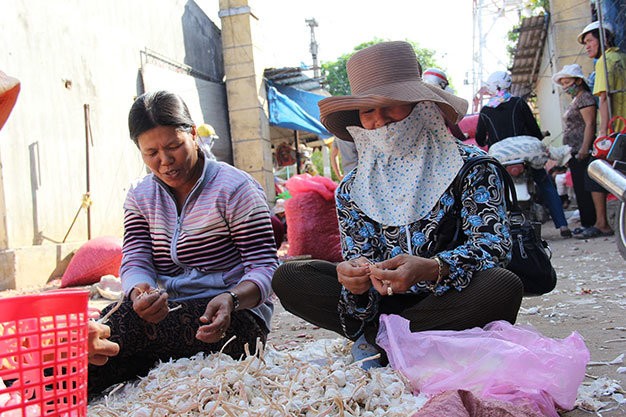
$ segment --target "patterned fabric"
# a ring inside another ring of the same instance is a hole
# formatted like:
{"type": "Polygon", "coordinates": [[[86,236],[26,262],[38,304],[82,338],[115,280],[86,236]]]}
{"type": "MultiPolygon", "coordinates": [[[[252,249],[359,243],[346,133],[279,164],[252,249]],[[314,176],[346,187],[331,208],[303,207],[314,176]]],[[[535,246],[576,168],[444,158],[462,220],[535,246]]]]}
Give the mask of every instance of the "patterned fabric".
{"type": "MultiPolygon", "coordinates": [[[[269,332],[260,319],[248,310],[235,311],[231,316],[231,323],[224,338],[218,342],[211,344],[204,343],[194,337],[200,324],[198,319],[205,311],[209,298],[200,298],[177,303],[170,302],[169,307],[183,306],[169,313],[164,320],[157,324],[145,322],[134,312],[131,301],[125,301],[112,316],[107,324],[113,329],[110,340],[120,345],[120,352],[117,356],[110,358],[104,366],[89,365],[88,377],[89,395],[98,395],[109,386],[146,375],[158,361],[167,361],[192,356],[200,352],[210,353],[219,351],[223,348],[224,353],[236,359],[245,354],[245,345],[249,344],[249,352],[255,352],[257,339],[264,344],[269,332]],[[233,336],[237,337],[227,345],[223,345],[233,336]]],[[[103,309],[103,315],[112,308],[112,304],[103,309]]]]}
{"type": "Polygon", "coordinates": [[[539,169],[543,169],[549,159],[556,161],[557,166],[564,166],[571,157],[571,146],[565,145],[556,147],[552,146],[547,146],[540,140],[532,136],[517,136],[507,138],[492,145],[489,149],[488,153],[502,163],[514,160],[521,159],[529,163],[532,168],[539,169]]]}
{"type": "Polygon", "coordinates": [[[270,300],[272,275],[277,266],[277,256],[268,206],[262,189],[254,179],[247,174],[227,164],[205,159],[203,173],[178,214],[175,201],[167,186],[152,174],[143,178],[129,190],[125,204],[125,230],[122,265],[120,271],[123,287],[126,294],[139,283],[148,283],[152,286],[166,289],[172,300],[206,297],[211,297],[228,289],[245,280],[255,282],[261,293],[260,305],[252,310],[265,320],[268,329],[273,307],[270,300]]]}
{"type": "Polygon", "coordinates": [[[410,115],[400,121],[372,130],[353,126],[347,128],[354,139],[359,155],[358,163],[352,183],[352,197],[356,205],[368,216],[376,221],[389,226],[400,226],[415,222],[428,214],[438,199],[452,182],[463,163],[454,138],[449,134],[442,116],[436,105],[431,102],[421,102],[416,104],[410,115]]]}
{"type": "Polygon", "coordinates": [[[512,96],[510,92],[507,90],[498,90],[494,96],[490,98],[488,102],[485,105],[488,107],[494,108],[499,106],[499,105],[508,101],[509,101],[512,96]]]}
{"type": "MultiPolygon", "coordinates": [[[[609,78],[608,77],[610,91],[621,90],[621,93],[611,93],[611,108],[613,116],[617,115],[619,116],[626,117],[626,89],[626,54],[622,52],[616,47],[611,47],[606,50],[605,54],[608,68],[609,78]]],[[[600,56],[595,65],[595,80],[593,92],[594,95],[599,95],[599,93],[607,91],[607,81],[605,74],[604,58],[600,56]]],[[[624,127],[625,126],[618,126],[618,130],[624,127]]]]}
{"type": "MultiPolygon", "coordinates": [[[[474,168],[467,177],[467,181],[462,186],[462,228],[466,237],[466,243],[454,249],[441,252],[437,255],[450,266],[450,275],[444,279],[432,291],[429,287],[430,282],[419,282],[409,290],[413,292],[433,292],[437,295],[441,295],[451,289],[459,291],[468,286],[474,272],[504,265],[510,260],[511,241],[509,231],[509,223],[503,196],[503,181],[493,167],[480,165],[474,168]]],[[[454,198],[449,187],[424,218],[405,226],[389,226],[375,221],[365,214],[354,200],[352,187],[358,167],[339,186],[336,192],[336,201],[341,237],[343,257],[348,260],[362,256],[374,262],[379,262],[406,253],[422,257],[434,257],[435,238],[444,219],[448,221],[454,205],[454,198]]],[[[458,151],[464,160],[484,152],[474,147],[456,142],[458,151]]],[[[363,305],[363,299],[343,289],[342,302],[363,305]]],[[[356,311],[355,307],[344,306],[344,309],[356,311]]]]}
{"type": "Polygon", "coordinates": [[[596,102],[591,92],[584,90],[574,98],[566,110],[563,117],[564,124],[563,143],[572,147],[572,152],[577,153],[581,148],[584,138],[585,122],[580,110],[587,107],[596,106],[596,102]]]}

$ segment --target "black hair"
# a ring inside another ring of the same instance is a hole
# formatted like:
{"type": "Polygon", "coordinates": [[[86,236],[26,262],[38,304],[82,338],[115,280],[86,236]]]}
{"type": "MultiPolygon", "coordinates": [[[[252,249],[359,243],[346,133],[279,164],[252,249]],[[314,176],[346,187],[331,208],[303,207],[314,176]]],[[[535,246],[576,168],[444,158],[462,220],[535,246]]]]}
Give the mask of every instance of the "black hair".
{"type": "MultiPolygon", "coordinates": [[[[605,36],[604,41],[605,39],[605,48],[607,48],[615,46],[613,33],[605,28],[604,30],[605,36]]],[[[600,43],[600,29],[598,28],[599,29],[594,29],[589,32],[587,32],[593,35],[600,43]]],[[[594,58],[599,58],[602,54],[602,52],[600,48],[598,48],[598,52],[594,58]]]]}
{"type": "Polygon", "coordinates": [[[589,86],[585,80],[583,79],[581,79],[581,83],[579,84],[578,84],[583,90],[591,92],[591,90],[589,86]]]}
{"type": "Polygon", "coordinates": [[[138,144],[138,138],[142,133],[159,126],[172,126],[188,132],[194,124],[187,106],[181,97],[174,93],[163,90],[145,93],[136,98],[129,112],[128,121],[130,137],[137,146],[138,144]]]}

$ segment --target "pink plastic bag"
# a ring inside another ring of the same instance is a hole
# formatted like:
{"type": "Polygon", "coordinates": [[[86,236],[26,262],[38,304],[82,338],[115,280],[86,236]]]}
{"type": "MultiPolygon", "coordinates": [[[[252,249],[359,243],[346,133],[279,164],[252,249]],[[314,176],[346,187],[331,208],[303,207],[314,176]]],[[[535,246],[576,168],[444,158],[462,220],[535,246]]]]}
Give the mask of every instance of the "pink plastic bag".
{"type": "Polygon", "coordinates": [[[302,174],[291,177],[287,180],[285,184],[291,195],[294,196],[300,193],[311,192],[315,192],[322,196],[326,201],[334,201],[334,192],[337,187],[337,184],[329,178],[321,176],[313,176],[309,174],[302,174]]]}
{"type": "Polygon", "coordinates": [[[429,331],[410,333],[409,321],[397,315],[381,315],[377,343],[385,349],[392,367],[402,372],[409,380],[414,391],[432,395],[450,390],[465,389],[482,398],[500,400],[522,405],[532,404],[545,415],[558,417],[557,409],[569,410],[573,408],[579,386],[583,380],[586,366],[590,355],[581,336],[575,332],[566,338],[558,340],[545,337],[530,327],[514,326],[504,320],[490,323],[482,329],[476,328],[460,331],[429,331]]]}

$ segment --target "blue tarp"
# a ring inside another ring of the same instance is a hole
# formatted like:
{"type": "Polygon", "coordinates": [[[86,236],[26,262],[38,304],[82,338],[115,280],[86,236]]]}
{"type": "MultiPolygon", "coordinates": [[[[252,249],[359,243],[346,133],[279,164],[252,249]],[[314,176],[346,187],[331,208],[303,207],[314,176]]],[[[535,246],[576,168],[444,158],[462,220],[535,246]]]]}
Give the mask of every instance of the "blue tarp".
{"type": "Polygon", "coordinates": [[[317,105],[318,101],[324,98],[324,96],[289,87],[277,86],[268,83],[269,117],[270,124],[276,126],[288,129],[306,131],[317,135],[323,138],[327,138],[332,136],[319,121],[319,109],[317,105]]]}

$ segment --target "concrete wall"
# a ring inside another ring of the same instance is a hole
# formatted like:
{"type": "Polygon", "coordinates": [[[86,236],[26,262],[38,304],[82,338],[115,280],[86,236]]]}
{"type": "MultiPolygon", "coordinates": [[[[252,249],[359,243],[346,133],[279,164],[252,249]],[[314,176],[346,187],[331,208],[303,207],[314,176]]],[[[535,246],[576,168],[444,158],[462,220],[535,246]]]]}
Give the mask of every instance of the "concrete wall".
{"type": "Polygon", "coordinates": [[[63,250],[55,243],[64,239],[76,215],[76,222],[67,236],[66,242],[84,242],[87,238],[86,210],[80,210],[87,178],[84,104],[89,105],[93,143],[88,144],[90,156],[91,222],[92,237],[122,234],[122,205],[129,181],[146,173],[139,153],[128,137],[127,116],[132,101],[141,90],[140,67],[140,51],[147,48],[175,61],[195,66],[218,81],[223,79],[219,31],[191,0],[3,0],[0,22],[4,36],[0,37],[0,61],[3,71],[22,80],[22,90],[12,114],[0,135],[1,180],[0,185],[0,272],[0,289],[12,281],[44,282],[55,266],[53,262],[63,250]],[[28,263],[39,264],[30,272],[19,272],[23,269],[15,259],[16,253],[28,263]],[[28,275],[28,278],[11,279],[10,274],[28,275]],[[51,256],[39,256],[42,246],[51,256]],[[27,256],[30,247],[34,256],[27,256]]]}
{"type": "Polygon", "coordinates": [[[550,7],[551,17],[547,40],[544,50],[539,79],[536,88],[538,98],[537,102],[539,109],[542,130],[549,130],[552,136],[546,140],[557,145],[562,144],[562,116],[571,99],[562,89],[555,87],[551,80],[552,75],[562,69],[564,65],[575,63],[581,65],[586,76],[593,71],[593,60],[587,57],[583,46],[577,42],[577,37],[581,30],[592,20],[590,2],[575,0],[550,0],[550,7]]]}
{"type": "Polygon", "coordinates": [[[538,121],[542,131],[550,131],[550,136],[544,139],[544,143],[557,146],[562,144],[562,134],[563,130],[562,121],[562,115],[564,108],[561,110],[561,91],[552,82],[551,77],[556,70],[554,68],[553,59],[555,52],[555,46],[552,27],[550,24],[539,69],[539,76],[534,89],[537,95],[536,103],[539,116],[538,121]]]}

